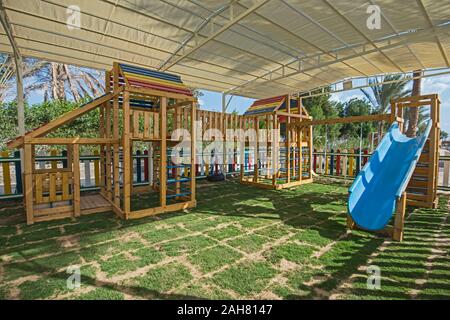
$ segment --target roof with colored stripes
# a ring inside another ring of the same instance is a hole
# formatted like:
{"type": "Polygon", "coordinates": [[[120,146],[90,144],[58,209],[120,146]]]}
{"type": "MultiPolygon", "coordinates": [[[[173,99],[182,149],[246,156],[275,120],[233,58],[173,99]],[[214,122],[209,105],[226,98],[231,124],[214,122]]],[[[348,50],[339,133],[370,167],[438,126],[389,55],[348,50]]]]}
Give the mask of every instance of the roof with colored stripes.
{"type": "Polygon", "coordinates": [[[180,76],[173,74],[158,71],[140,67],[133,66],[125,64],[119,64],[122,74],[128,84],[132,86],[152,89],[162,91],[186,95],[191,96],[193,95],[191,91],[181,80],[180,76]]]}
{"type": "MultiPolygon", "coordinates": [[[[286,95],[281,95],[283,96],[278,96],[254,101],[254,102],[245,113],[244,115],[252,115],[270,113],[276,110],[280,110],[281,111],[286,109],[286,95]]],[[[291,106],[290,111],[292,113],[298,113],[297,100],[291,98],[290,105],[291,106]]]]}

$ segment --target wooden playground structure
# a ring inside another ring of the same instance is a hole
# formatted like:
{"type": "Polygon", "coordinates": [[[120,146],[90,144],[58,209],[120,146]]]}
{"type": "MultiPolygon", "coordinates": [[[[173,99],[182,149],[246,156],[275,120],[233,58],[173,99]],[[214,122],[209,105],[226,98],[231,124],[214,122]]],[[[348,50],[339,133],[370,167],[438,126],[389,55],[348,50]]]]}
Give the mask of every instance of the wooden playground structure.
{"type": "MultiPolygon", "coordinates": [[[[301,130],[306,126],[361,122],[378,121],[383,121],[390,124],[394,122],[398,122],[402,131],[404,132],[404,117],[406,108],[418,108],[423,107],[429,109],[430,121],[432,122],[431,131],[409,182],[406,190],[397,201],[396,210],[393,226],[388,226],[378,233],[390,236],[397,241],[402,241],[403,237],[405,215],[407,206],[411,206],[429,208],[436,208],[438,204],[437,190],[438,176],[438,164],[440,137],[440,101],[437,94],[432,94],[413,97],[408,97],[396,99],[391,101],[391,113],[385,114],[362,116],[356,116],[344,118],[317,120],[308,121],[291,124],[292,129],[301,130]]],[[[350,229],[359,228],[348,214],[347,217],[347,227],[350,229]]]]}
{"type": "Polygon", "coordinates": [[[257,139],[254,148],[254,160],[257,164],[262,153],[267,160],[262,166],[255,165],[253,174],[246,177],[242,168],[240,178],[241,183],[269,189],[280,189],[292,187],[312,182],[311,164],[312,158],[312,125],[306,125],[297,130],[292,129],[292,125],[313,119],[302,105],[299,97],[293,99],[288,95],[254,101],[252,105],[244,115],[246,122],[243,128],[255,128],[257,137],[260,137],[259,128],[269,129],[262,132],[267,136],[257,139]],[[278,135],[276,138],[270,135],[278,135]]]}
{"type": "Polygon", "coordinates": [[[112,210],[121,218],[132,219],[195,206],[195,180],[190,177],[194,171],[194,150],[195,133],[196,99],[178,76],[168,74],[122,64],[114,63],[112,70],[106,73],[106,94],[12,141],[7,145],[11,148],[24,147],[24,202],[27,214],[27,223],[56,219],[112,210]],[[132,186],[133,165],[131,154],[133,146],[136,142],[151,144],[154,173],[152,182],[147,189],[148,192],[157,192],[159,196],[159,205],[139,210],[133,210],[131,203],[131,193],[142,191],[132,186]],[[100,173],[102,183],[99,194],[86,196],[80,194],[80,148],[84,145],[97,145],[101,148],[100,173]],[[95,138],[49,138],[44,136],[65,124],[99,107],[99,135],[95,138]],[[35,149],[36,145],[62,145],[66,147],[68,161],[59,167],[55,166],[50,169],[35,169],[35,149]],[[188,130],[193,138],[186,151],[190,154],[189,161],[184,156],[182,164],[177,165],[167,164],[167,148],[176,145],[181,141],[170,139],[172,131],[182,126],[188,130]],[[177,173],[175,177],[169,180],[165,172],[173,168],[177,173]],[[169,118],[172,125],[168,126],[169,118]]]}
{"type": "MultiPolygon", "coordinates": [[[[196,205],[195,179],[196,165],[200,160],[196,150],[197,132],[208,142],[215,140],[230,141],[226,136],[216,136],[206,133],[211,129],[226,133],[228,129],[253,129],[258,133],[262,126],[280,131],[280,123],[284,123],[284,141],[279,141],[280,134],[267,135],[265,148],[257,142],[240,135],[231,138],[231,150],[243,149],[240,154],[241,182],[261,187],[279,189],[312,182],[310,167],[312,148],[312,127],[294,133],[287,124],[310,119],[304,107],[298,108],[300,100],[294,101],[287,96],[276,97],[278,104],[270,110],[265,109],[261,112],[254,112],[241,116],[197,109],[196,99],[178,76],[114,62],[112,70],[105,73],[106,94],[68,113],[9,142],[8,148],[24,148],[23,191],[28,223],[71,217],[112,210],[118,217],[132,219],[189,208],[196,205]],[[86,145],[100,147],[100,193],[83,195],[80,190],[80,149],[86,145]],[[56,133],[57,129],[95,109],[99,109],[99,134],[96,138],[74,137],[68,138],[44,137],[49,133],[56,133]],[[148,144],[151,154],[152,181],[147,186],[133,187],[132,180],[134,172],[132,157],[133,144],[148,144]],[[52,164],[52,168],[36,168],[36,146],[64,146],[67,153],[67,160],[61,161],[60,165],[52,164]],[[145,209],[133,210],[131,197],[134,192],[158,192],[158,204],[145,209]],[[181,164],[172,162],[171,149],[181,143],[182,139],[172,139],[172,133],[177,129],[186,129],[190,135],[190,145],[175,151],[182,153],[183,160],[181,164]],[[244,165],[245,147],[251,148],[253,141],[254,168],[250,178],[245,175],[244,165]],[[275,157],[263,165],[258,159],[262,151],[275,157]],[[280,171],[279,152],[285,153],[284,166],[280,171]],[[307,157],[303,155],[299,150],[307,149],[307,157]],[[291,103],[298,103],[292,110],[291,103]]],[[[205,164],[208,172],[211,164],[205,164]]]]}
{"type": "MultiPolygon", "coordinates": [[[[284,95],[255,101],[244,115],[229,114],[198,109],[196,99],[178,76],[114,62],[112,70],[105,73],[106,94],[64,115],[9,142],[9,148],[24,148],[24,201],[28,223],[71,217],[99,212],[112,211],[122,219],[134,219],[156,214],[186,209],[196,205],[196,176],[202,154],[199,149],[204,142],[218,141],[222,143],[224,154],[230,149],[234,158],[239,157],[241,183],[266,189],[282,189],[312,182],[313,136],[313,126],[318,125],[371,121],[398,122],[403,129],[405,108],[429,107],[432,129],[406,191],[397,202],[397,209],[393,227],[388,226],[382,232],[391,236],[398,241],[402,240],[406,205],[433,208],[437,207],[437,187],[439,139],[439,113],[440,103],[437,95],[431,95],[403,98],[391,101],[391,114],[384,114],[320,120],[313,120],[301,103],[303,98],[284,95]],[[87,145],[94,145],[100,147],[100,193],[83,195],[80,191],[80,148],[87,145]],[[99,110],[99,135],[94,138],[74,137],[68,138],[44,137],[49,133],[95,109],[99,110]],[[132,152],[135,144],[144,144],[149,147],[152,177],[147,186],[132,186],[134,170],[132,152]],[[67,160],[48,168],[36,168],[36,146],[60,145],[66,148],[67,160]],[[139,192],[155,193],[158,200],[147,208],[133,209],[131,194],[139,192]],[[176,129],[185,129],[190,135],[189,143],[178,150],[181,139],[172,135],[176,129]],[[253,170],[245,172],[246,154],[253,154],[253,170]],[[173,154],[181,154],[182,163],[175,163],[172,158],[173,154]],[[252,136],[244,133],[251,128],[256,134],[252,136]],[[232,138],[226,135],[234,132],[232,138]]],[[[349,215],[347,225],[351,229],[357,227],[349,215]]],[[[205,172],[210,172],[216,163],[207,163],[205,172]]],[[[224,156],[223,164],[227,162],[224,156]]]]}

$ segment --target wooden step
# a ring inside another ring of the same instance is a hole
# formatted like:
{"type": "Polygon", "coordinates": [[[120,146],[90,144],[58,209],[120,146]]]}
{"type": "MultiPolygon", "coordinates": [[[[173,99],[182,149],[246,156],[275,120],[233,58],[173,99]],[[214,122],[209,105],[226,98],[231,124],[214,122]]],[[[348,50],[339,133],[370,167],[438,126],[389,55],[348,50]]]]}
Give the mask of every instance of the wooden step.
{"type": "Polygon", "coordinates": [[[419,175],[426,176],[428,175],[428,171],[429,171],[428,167],[419,167],[417,166],[414,171],[413,174],[414,175],[419,175]]]}
{"type": "MultiPolygon", "coordinates": [[[[410,189],[410,192],[415,193],[420,193],[418,194],[425,193],[427,192],[427,186],[423,187],[425,186],[412,186],[409,184],[408,183],[407,189],[410,189]],[[412,190],[413,189],[415,190],[412,190]]],[[[411,179],[410,183],[412,181],[411,179]]]]}
{"type": "Polygon", "coordinates": [[[415,200],[407,199],[407,204],[408,206],[412,206],[426,208],[430,207],[430,205],[429,203],[425,201],[421,201],[415,200]]]}
{"type": "Polygon", "coordinates": [[[429,153],[426,153],[422,152],[419,158],[418,162],[423,163],[429,163],[429,153]]]}
{"type": "Polygon", "coordinates": [[[424,180],[426,181],[418,180],[410,180],[409,185],[408,183],[408,187],[412,187],[412,188],[416,187],[420,187],[425,188],[428,186],[428,181],[424,180]]]}
{"type": "Polygon", "coordinates": [[[407,193],[407,199],[418,201],[425,201],[425,203],[428,199],[428,195],[422,194],[407,193]]]}

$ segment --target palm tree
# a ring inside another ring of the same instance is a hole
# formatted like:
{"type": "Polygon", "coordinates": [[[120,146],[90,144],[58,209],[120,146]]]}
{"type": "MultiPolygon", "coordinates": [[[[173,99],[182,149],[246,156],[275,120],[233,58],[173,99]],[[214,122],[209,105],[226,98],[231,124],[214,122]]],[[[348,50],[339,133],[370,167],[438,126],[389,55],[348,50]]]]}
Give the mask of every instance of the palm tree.
{"type": "MultiPolygon", "coordinates": [[[[26,58],[24,61],[24,70],[23,74],[24,80],[28,83],[25,88],[25,94],[26,96],[35,91],[44,91],[44,102],[50,99],[57,100],[66,100],[71,96],[76,103],[87,96],[91,97],[101,95],[104,91],[104,83],[98,79],[103,79],[103,75],[100,71],[67,65],[62,63],[50,62],[32,58],[26,58]]],[[[15,69],[12,57],[7,55],[0,55],[0,102],[4,101],[9,96],[14,93],[15,83],[15,69]]]]}
{"type": "MultiPolygon", "coordinates": [[[[415,137],[420,123],[419,119],[421,114],[423,117],[423,111],[422,113],[419,107],[413,107],[409,110],[407,120],[408,118],[408,128],[405,134],[409,137],[415,137]]],[[[422,71],[418,70],[413,73],[414,80],[413,78],[413,84],[411,96],[419,96],[421,92],[421,81],[422,71]]]]}
{"type": "MultiPolygon", "coordinates": [[[[409,95],[411,91],[407,87],[409,80],[405,78],[401,75],[386,75],[382,81],[387,83],[378,84],[378,80],[374,79],[369,80],[370,89],[360,89],[367,98],[373,107],[372,113],[380,114],[384,114],[390,110],[390,103],[391,99],[399,98],[404,97],[409,95]]],[[[381,136],[384,125],[384,121],[380,121],[378,131],[379,136],[381,136]]]]}
{"type": "Polygon", "coordinates": [[[46,101],[50,98],[54,100],[66,100],[70,95],[76,103],[87,96],[91,97],[101,95],[104,91],[104,86],[103,81],[100,81],[103,77],[100,71],[84,68],[72,66],[66,64],[51,62],[46,62],[33,74],[34,78],[32,84],[26,88],[26,92],[29,93],[36,90],[44,90],[44,100],[46,101]]]}

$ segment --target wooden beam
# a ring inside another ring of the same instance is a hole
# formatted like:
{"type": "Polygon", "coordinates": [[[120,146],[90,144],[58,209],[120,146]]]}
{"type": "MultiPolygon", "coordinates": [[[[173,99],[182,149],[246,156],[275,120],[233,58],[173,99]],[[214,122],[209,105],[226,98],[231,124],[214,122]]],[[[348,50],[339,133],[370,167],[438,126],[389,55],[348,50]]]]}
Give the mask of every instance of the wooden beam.
{"type": "Polygon", "coordinates": [[[75,217],[76,217],[80,216],[81,212],[80,188],[80,160],[79,145],[75,144],[73,147],[73,202],[73,212],[75,217]]]}
{"type": "Polygon", "coordinates": [[[129,217],[129,219],[137,219],[149,216],[151,216],[167,212],[170,212],[177,211],[193,207],[197,204],[193,201],[188,201],[186,202],[185,202],[173,204],[162,206],[151,208],[134,211],[130,212],[129,217]]]}
{"type": "Polygon", "coordinates": [[[186,100],[188,101],[183,101],[170,105],[167,106],[167,110],[170,110],[174,108],[189,107],[192,103],[192,101],[190,100],[186,100]]]}
{"type": "Polygon", "coordinates": [[[389,121],[392,115],[389,114],[380,114],[376,115],[354,116],[344,118],[324,119],[321,120],[303,121],[292,124],[293,127],[301,127],[319,125],[333,124],[344,123],[363,122],[378,121],[389,121]]]}
{"type": "MultiPolygon", "coordinates": [[[[67,113],[56,119],[36,129],[25,134],[25,137],[29,137],[33,138],[40,137],[50,132],[92,110],[98,107],[102,104],[109,100],[120,93],[121,89],[116,92],[110,93],[100,97],[94,100],[79,108],[67,113]]],[[[21,139],[16,139],[11,141],[7,143],[8,148],[17,148],[21,146],[21,139]]]]}
{"type": "Polygon", "coordinates": [[[68,145],[73,144],[96,145],[101,145],[115,143],[119,143],[119,139],[107,138],[82,138],[78,137],[70,138],[45,138],[47,137],[39,138],[31,138],[25,137],[26,144],[39,145],[68,145]]]}
{"type": "MultiPolygon", "coordinates": [[[[411,97],[396,98],[394,101],[397,102],[407,102],[405,103],[416,102],[426,100],[438,99],[438,95],[436,94],[430,94],[428,95],[423,95],[411,97]]],[[[428,102],[431,103],[431,101],[428,102]]]]}
{"type": "Polygon", "coordinates": [[[198,101],[195,97],[177,93],[173,93],[169,92],[146,88],[135,87],[131,86],[127,86],[126,85],[125,90],[130,92],[131,93],[137,93],[141,94],[146,95],[161,97],[171,98],[183,101],[198,101]]]}
{"type": "Polygon", "coordinates": [[[119,88],[118,90],[100,97],[94,100],[79,108],[67,113],[45,125],[33,131],[28,134],[32,137],[39,137],[67,123],[74,119],[79,117],[84,114],[96,108],[102,104],[108,101],[112,98],[119,94],[120,94],[121,90],[119,88]]]}
{"type": "Polygon", "coordinates": [[[290,117],[294,118],[303,119],[311,120],[313,118],[310,116],[306,116],[301,114],[289,113],[291,112],[276,111],[276,114],[280,116],[290,117]]]}

